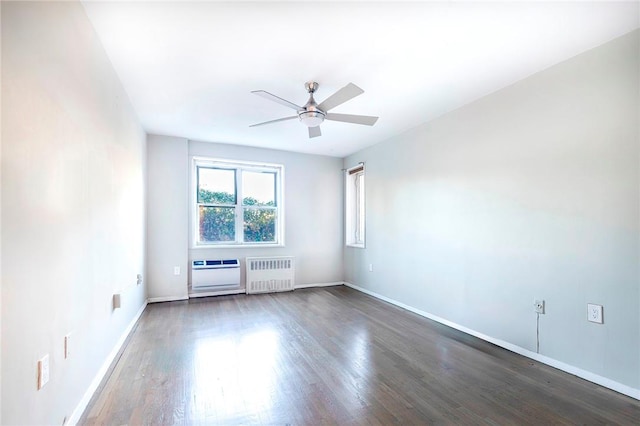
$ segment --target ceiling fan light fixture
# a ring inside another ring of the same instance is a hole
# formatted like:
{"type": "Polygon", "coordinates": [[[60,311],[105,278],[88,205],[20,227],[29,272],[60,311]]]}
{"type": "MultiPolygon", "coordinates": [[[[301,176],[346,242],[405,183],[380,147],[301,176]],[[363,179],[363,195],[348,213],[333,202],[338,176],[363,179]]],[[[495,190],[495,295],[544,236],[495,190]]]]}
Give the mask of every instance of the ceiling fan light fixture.
{"type": "Polygon", "coordinates": [[[299,118],[302,123],[308,127],[315,127],[321,124],[324,120],[325,114],[320,111],[304,111],[299,113],[299,118]]]}

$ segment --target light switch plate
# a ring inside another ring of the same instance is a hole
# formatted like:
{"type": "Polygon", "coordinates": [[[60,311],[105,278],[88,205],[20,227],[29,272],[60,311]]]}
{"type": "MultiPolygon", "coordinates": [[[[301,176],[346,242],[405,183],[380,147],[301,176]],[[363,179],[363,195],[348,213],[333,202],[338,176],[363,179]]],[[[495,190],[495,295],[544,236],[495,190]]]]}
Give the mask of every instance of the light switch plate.
{"type": "Polygon", "coordinates": [[[603,323],[603,305],[589,304],[587,306],[587,317],[588,321],[601,324],[603,323]]]}
{"type": "Polygon", "coordinates": [[[37,366],[37,389],[40,390],[49,380],[50,373],[49,370],[49,355],[47,354],[38,361],[37,366]]]}
{"type": "Polygon", "coordinates": [[[64,337],[64,358],[67,359],[70,357],[71,353],[71,333],[70,333],[65,336],[64,337]]]}

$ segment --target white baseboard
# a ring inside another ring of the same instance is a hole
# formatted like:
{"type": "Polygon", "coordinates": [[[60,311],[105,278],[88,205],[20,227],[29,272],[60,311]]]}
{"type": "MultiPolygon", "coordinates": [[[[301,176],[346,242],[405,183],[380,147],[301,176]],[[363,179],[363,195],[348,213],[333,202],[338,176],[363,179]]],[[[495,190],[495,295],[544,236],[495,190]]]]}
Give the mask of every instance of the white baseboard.
{"type": "Polygon", "coordinates": [[[596,374],[565,363],[557,360],[531,351],[503,340],[494,338],[453,322],[405,304],[348,282],[345,282],[344,285],[422,316],[463,332],[491,343],[518,354],[566,372],[607,388],[636,399],[640,400],[640,390],[596,374]]]}
{"type": "Polygon", "coordinates": [[[188,300],[189,296],[165,296],[161,297],[157,297],[149,298],[147,299],[148,303],[153,303],[166,302],[175,301],[188,300]]]}
{"type": "Polygon", "coordinates": [[[104,377],[135,325],[147,306],[146,300],[123,332],[111,351],[98,371],[82,398],[68,419],[67,424],[72,425],[76,425],[94,394],[98,388],[104,377]]]}
{"type": "Polygon", "coordinates": [[[294,286],[294,289],[300,289],[318,287],[324,287],[335,286],[344,285],[345,283],[341,281],[339,282],[319,283],[299,284],[294,286]]]}
{"type": "Polygon", "coordinates": [[[209,292],[189,293],[188,297],[191,298],[207,297],[214,296],[231,295],[238,294],[242,294],[246,293],[246,289],[234,289],[232,290],[227,290],[211,292],[209,292]]]}
{"type": "MultiPolygon", "coordinates": [[[[174,301],[187,300],[190,298],[195,298],[216,296],[240,294],[245,294],[247,289],[231,289],[227,290],[204,292],[206,291],[195,293],[193,292],[189,293],[187,297],[181,296],[169,296],[149,298],[148,303],[154,303],[174,301]]],[[[318,287],[323,287],[343,285],[345,283],[341,281],[340,282],[318,283],[300,284],[294,286],[294,289],[298,289],[318,287]]]]}

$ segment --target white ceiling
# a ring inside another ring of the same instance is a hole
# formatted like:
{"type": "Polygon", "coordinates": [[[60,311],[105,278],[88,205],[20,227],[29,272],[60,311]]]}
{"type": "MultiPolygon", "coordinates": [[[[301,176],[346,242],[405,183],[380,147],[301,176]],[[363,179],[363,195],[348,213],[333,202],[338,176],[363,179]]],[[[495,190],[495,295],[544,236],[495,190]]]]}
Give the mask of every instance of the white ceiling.
{"type": "Polygon", "coordinates": [[[639,27],[639,2],[533,2],[420,2],[416,3],[376,2],[339,3],[317,2],[97,2],[84,2],[84,6],[147,132],[205,141],[246,145],[342,157],[384,140],[639,27]],[[323,136],[309,140],[306,127],[295,119],[252,129],[248,125],[292,115],[292,110],[249,93],[260,88],[300,105],[308,100],[303,84],[310,79],[320,83],[316,98],[318,103],[351,81],[366,91],[331,112],[380,116],[374,127],[329,121],[321,124],[323,136]]]}

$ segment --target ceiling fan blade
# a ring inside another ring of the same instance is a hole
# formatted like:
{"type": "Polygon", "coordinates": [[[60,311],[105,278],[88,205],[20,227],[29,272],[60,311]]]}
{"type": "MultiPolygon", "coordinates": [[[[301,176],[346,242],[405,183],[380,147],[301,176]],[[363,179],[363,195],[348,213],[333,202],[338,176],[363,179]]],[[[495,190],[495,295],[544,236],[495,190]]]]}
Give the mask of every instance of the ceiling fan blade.
{"type": "Polygon", "coordinates": [[[326,120],[338,121],[343,122],[356,124],[367,125],[371,126],[375,124],[379,117],[371,116],[357,115],[345,114],[327,113],[325,117],[326,120]]]}
{"type": "Polygon", "coordinates": [[[278,103],[293,109],[297,111],[303,110],[304,108],[270,93],[262,90],[252,91],[251,93],[255,94],[264,98],[278,103]]]}
{"type": "Polygon", "coordinates": [[[293,116],[291,117],[287,117],[274,120],[272,120],[264,122],[251,125],[248,127],[254,127],[269,124],[277,122],[289,120],[293,119],[298,118],[297,116],[293,116]]]}
{"type": "Polygon", "coordinates": [[[318,108],[325,112],[326,112],[347,101],[365,92],[353,83],[350,83],[344,87],[340,89],[328,98],[318,105],[318,108]]]}
{"type": "Polygon", "coordinates": [[[309,127],[309,138],[312,138],[321,136],[321,133],[320,126],[315,126],[317,127],[309,127]]]}

